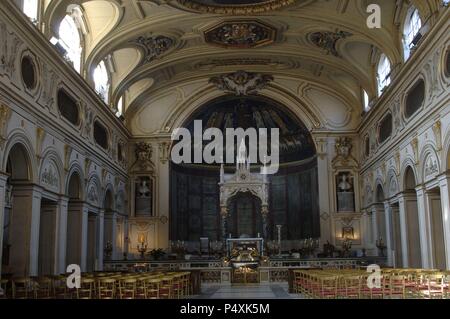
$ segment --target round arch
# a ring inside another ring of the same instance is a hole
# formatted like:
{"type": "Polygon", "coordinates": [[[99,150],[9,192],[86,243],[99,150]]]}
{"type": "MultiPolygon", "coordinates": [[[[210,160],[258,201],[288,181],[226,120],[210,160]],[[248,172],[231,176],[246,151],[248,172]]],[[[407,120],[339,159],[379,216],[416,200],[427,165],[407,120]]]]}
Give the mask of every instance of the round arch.
{"type": "MultiPolygon", "coordinates": [[[[15,156],[14,151],[19,150],[20,152],[22,165],[26,165],[27,167],[26,175],[21,175],[27,177],[24,179],[34,182],[37,180],[37,166],[36,159],[33,154],[35,154],[34,149],[31,143],[26,135],[22,132],[17,132],[12,134],[8,137],[8,141],[4,149],[2,167],[2,171],[6,172],[8,168],[8,162],[11,155],[15,156]]],[[[14,161],[15,163],[19,163],[21,161],[14,161]]]]}

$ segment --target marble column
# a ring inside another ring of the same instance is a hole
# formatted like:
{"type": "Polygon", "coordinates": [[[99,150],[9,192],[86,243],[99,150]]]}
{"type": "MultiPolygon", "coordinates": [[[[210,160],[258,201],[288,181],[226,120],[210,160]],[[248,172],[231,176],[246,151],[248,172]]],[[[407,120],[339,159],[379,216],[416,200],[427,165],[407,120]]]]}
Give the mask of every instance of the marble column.
{"type": "MultiPolygon", "coordinates": [[[[410,262],[409,253],[410,246],[409,239],[411,237],[408,233],[408,224],[412,219],[407,217],[411,212],[408,213],[408,203],[410,198],[415,195],[407,194],[400,194],[398,198],[399,202],[400,238],[401,242],[402,262],[402,267],[407,268],[410,262]]],[[[415,247],[410,247],[413,249],[415,247]]]]}
{"type": "Polygon", "coordinates": [[[386,246],[387,262],[388,266],[393,266],[393,250],[394,248],[392,234],[393,234],[392,229],[392,216],[391,207],[389,203],[390,202],[385,202],[384,205],[384,209],[386,229],[386,246]]]}
{"type": "Polygon", "coordinates": [[[323,145],[324,149],[322,154],[319,154],[317,161],[318,168],[317,171],[318,182],[319,196],[320,224],[320,235],[321,233],[320,243],[325,243],[329,242],[335,244],[336,237],[332,230],[332,223],[334,219],[331,218],[332,214],[332,210],[330,206],[330,198],[334,198],[334,191],[331,186],[329,172],[330,172],[329,165],[329,154],[333,154],[332,144],[324,140],[323,145]]]}
{"type": "Polygon", "coordinates": [[[428,200],[427,195],[423,186],[416,187],[417,199],[418,215],[419,223],[420,245],[422,267],[427,269],[431,268],[432,260],[431,253],[432,253],[430,245],[430,223],[428,205],[428,200]]]}
{"type": "MultiPolygon", "coordinates": [[[[155,229],[158,233],[153,237],[157,239],[155,247],[166,249],[170,248],[169,239],[169,225],[170,199],[170,182],[169,160],[168,156],[170,156],[164,152],[168,152],[167,146],[160,144],[159,152],[158,171],[158,175],[155,177],[156,179],[157,188],[156,193],[157,203],[155,215],[160,217],[159,221],[156,225],[155,229]]],[[[170,140],[166,141],[167,145],[171,144],[170,140]]]]}
{"type": "Polygon", "coordinates": [[[441,197],[442,217],[443,225],[444,239],[446,262],[446,267],[449,271],[450,267],[450,175],[443,175],[439,179],[440,191],[441,197]]]}
{"type": "Polygon", "coordinates": [[[97,246],[97,260],[96,264],[97,268],[96,270],[98,271],[102,271],[103,269],[103,260],[105,243],[104,242],[104,227],[105,211],[101,209],[98,215],[98,232],[97,241],[98,239],[97,246]]]}
{"type": "Polygon", "coordinates": [[[69,199],[63,196],[59,200],[57,205],[56,226],[56,237],[55,246],[56,250],[55,267],[55,275],[63,274],[66,272],[67,234],[68,212],[68,203],[69,199]]]}
{"type": "Polygon", "coordinates": [[[14,184],[13,210],[11,220],[11,242],[10,265],[13,270],[15,276],[38,276],[39,234],[40,226],[40,216],[42,192],[42,188],[34,185],[24,185],[14,184]]]}
{"type": "Polygon", "coordinates": [[[108,241],[110,243],[112,248],[111,255],[110,259],[112,260],[116,259],[117,251],[117,213],[115,212],[107,212],[106,214],[105,212],[104,225],[104,237],[106,241],[105,243],[104,241],[104,246],[105,248],[108,241]]]}
{"type": "Polygon", "coordinates": [[[78,264],[83,272],[87,271],[88,237],[88,207],[84,202],[78,201],[74,202],[70,200],[68,207],[67,243],[66,260],[67,265],[72,264],[78,264]]]}
{"type": "Polygon", "coordinates": [[[6,190],[8,176],[2,173],[0,173],[0,280],[1,278],[2,270],[2,266],[3,244],[3,239],[4,233],[3,235],[4,227],[4,214],[6,202],[5,200],[7,191],[7,188],[6,190]]]}

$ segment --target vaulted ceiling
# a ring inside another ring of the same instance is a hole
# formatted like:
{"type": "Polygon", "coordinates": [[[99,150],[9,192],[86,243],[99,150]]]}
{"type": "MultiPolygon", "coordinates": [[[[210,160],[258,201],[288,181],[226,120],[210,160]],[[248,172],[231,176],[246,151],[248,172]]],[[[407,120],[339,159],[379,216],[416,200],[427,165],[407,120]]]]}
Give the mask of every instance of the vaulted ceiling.
{"type": "Polygon", "coordinates": [[[291,78],[331,90],[359,113],[361,106],[361,89],[365,89],[371,97],[376,97],[376,83],[374,73],[375,59],[382,52],[388,56],[394,66],[403,62],[400,28],[410,2],[418,8],[424,21],[431,21],[439,6],[440,0],[414,0],[408,1],[374,0],[162,0],[46,0],[45,20],[47,25],[46,32],[49,38],[54,34],[69,5],[78,3],[82,7],[88,32],[85,37],[84,75],[89,79],[96,65],[108,55],[112,58],[112,102],[116,102],[126,91],[128,112],[132,114],[145,105],[147,100],[160,89],[173,86],[187,79],[209,78],[218,74],[240,70],[267,73],[277,77],[291,78]],[[367,6],[372,3],[379,4],[382,10],[382,29],[369,29],[367,25],[367,6]]]}

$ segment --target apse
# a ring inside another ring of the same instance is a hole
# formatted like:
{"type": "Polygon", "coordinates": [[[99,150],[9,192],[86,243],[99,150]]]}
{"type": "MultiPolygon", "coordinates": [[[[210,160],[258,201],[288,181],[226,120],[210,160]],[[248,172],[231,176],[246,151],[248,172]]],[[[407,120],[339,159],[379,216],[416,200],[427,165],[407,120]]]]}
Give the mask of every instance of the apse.
{"type": "MultiPolygon", "coordinates": [[[[277,102],[263,97],[244,97],[226,96],[209,102],[194,113],[184,126],[193,132],[195,127],[194,122],[201,120],[203,130],[210,128],[217,128],[223,131],[229,128],[279,129],[280,169],[275,175],[268,175],[269,185],[269,212],[267,224],[267,240],[274,240],[277,236],[277,225],[281,225],[281,236],[283,241],[287,243],[295,240],[320,237],[320,222],[318,200],[318,185],[316,152],[314,143],[306,126],[284,106],[277,102]]],[[[171,213],[170,240],[179,240],[198,243],[200,237],[207,237],[210,241],[221,240],[220,191],[220,164],[176,164],[172,162],[170,166],[170,209],[171,213]]],[[[260,200],[249,193],[240,193],[230,199],[227,205],[228,214],[226,235],[234,238],[244,236],[255,237],[263,235],[260,200]]],[[[236,164],[227,162],[224,168],[225,174],[233,174],[236,170],[236,164]]],[[[254,174],[260,173],[261,162],[251,163],[250,171],[254,174]]],[[[239,154],[239,146],[236,140],[234,154],[239,154]]],[[[248,150],[248,140],[246,144],[248,150]]]]}

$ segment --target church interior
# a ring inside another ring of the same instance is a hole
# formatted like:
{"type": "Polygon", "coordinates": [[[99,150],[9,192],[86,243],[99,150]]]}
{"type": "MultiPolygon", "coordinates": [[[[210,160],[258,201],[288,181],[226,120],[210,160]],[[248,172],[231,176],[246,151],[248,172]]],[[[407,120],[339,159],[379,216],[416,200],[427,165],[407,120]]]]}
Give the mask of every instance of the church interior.
{"type": "Polygon", "coordinates": [[[0,2],[0,299],[224,299],[228,298],[287,299],[450,299],[450,0],[9,0],[0,2]],[[202,159],[212,139],[211,132],[223,132],[227,140],[226,147],[214,149],[214,162],[202,159]],[[175,161],[177,131],[194,137],[179,154],[192,161],[175,161]],[[279,169],[268,175],[262,140],[273,143],[268,153],[279,169]],[[251,133],[268,131],[278,135],[258,135],[258,144],[251,133]]]}

